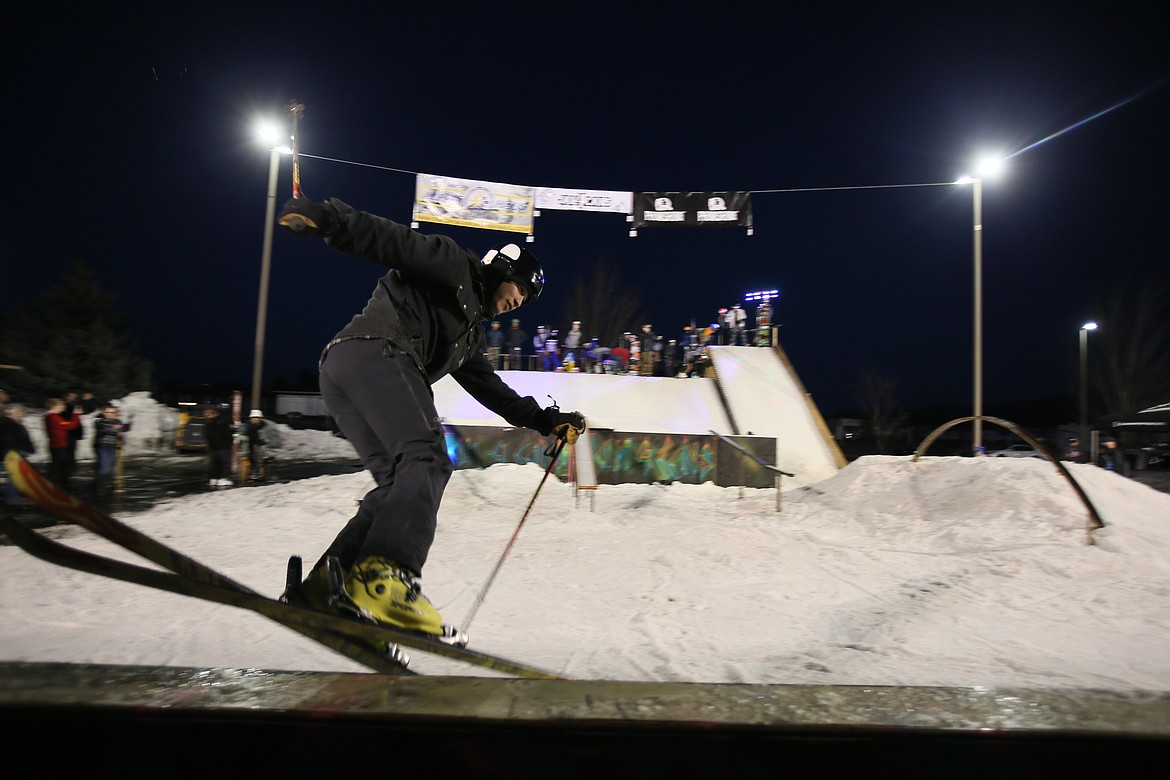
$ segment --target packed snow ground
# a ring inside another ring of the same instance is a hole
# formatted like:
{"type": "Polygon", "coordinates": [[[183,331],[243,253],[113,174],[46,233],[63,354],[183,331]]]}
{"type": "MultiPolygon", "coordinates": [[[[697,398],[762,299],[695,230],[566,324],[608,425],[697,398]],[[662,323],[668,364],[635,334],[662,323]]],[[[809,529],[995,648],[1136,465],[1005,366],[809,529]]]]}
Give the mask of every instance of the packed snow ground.
{"type": "MultiPolygon", "coordinates": [[[[469,629],[473,647],[583,679],[864,685],[993,686],[1170,691],[1170,496],[1092,465],[1069,466],[1107,524],[1086,544],[1087,510],[1052,465],[1035,459],[874,457],[857,460],[828,480],[782,493],[779,513],[776,490],[676,484],[601,486],[591,498],[553,479],[545,486],[469,629]]],[[[362,667],[255,614],[57,568],[8,545],[0,548],[1,660],[361,672],[362,667]]],[[[186,496],[120,519],[263,593],[278,596],[288,555],[314,561],[351,514],[368,477],[357,474],[186,496]]],[[[454,474],[442,506],[437,537],[422,580],[424,590],[450,623],[463,624],[543,475],[539,466],[501,465],[454,474]]],[[[282,430],[285,446],[330,457],[348,445],[324,432],[282,430]]],[[[77,527],[54,527],[48,533],[75,547],[141,563],[139,559],[77,527]]],[[[427,673],[482,674],[414,651],[412,667],[427,673]]]]}

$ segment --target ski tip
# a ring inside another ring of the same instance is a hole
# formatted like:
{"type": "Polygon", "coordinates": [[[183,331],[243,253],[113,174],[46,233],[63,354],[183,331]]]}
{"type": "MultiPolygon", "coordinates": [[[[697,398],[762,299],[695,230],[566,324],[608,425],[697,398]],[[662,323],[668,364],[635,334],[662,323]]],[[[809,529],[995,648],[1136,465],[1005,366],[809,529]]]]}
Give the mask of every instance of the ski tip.
{"type": "Polygon", "coordinates": [[[303,572],[302,559],[298,556],[294,555],[289,557],[286,570],[286,584],[299,586],[303,580],[302,573],[303,572]]]}

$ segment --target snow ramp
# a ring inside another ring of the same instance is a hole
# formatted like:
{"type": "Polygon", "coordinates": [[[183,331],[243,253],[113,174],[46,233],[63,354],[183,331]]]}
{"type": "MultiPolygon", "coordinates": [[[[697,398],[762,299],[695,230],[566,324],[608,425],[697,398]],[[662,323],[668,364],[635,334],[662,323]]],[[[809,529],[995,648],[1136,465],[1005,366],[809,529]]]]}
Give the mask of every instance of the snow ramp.
{"type": "Polygon", "coordinates": [[[771,348],[730,346],[709,348],[716,376],[716,380],[733,432],[738,435],[770,436],[776,439],[776,467],[796,474],[800,484],[810,484],[831,476],[847,463],[813,401],[781,347],[776,345],[771,348]]]}
{"type": "MultiPolygon", "coordinates": [[[[714,347],[710,349],[716,377],[689,378],[534,371],[500,371],[501,378],[522,396],[531,396],[544,407],[556,402],[561,409],[582,411],[591,430],[662,434],[750,436],[776,439],[776,456],[760,453],[767,461],[795,477],[784,480],[785,487],[801,487],[832,476],[846,463],[822,418],[780,348],[737,347],[714,347]]],[[[508,427],[508,423],[479,404],[449,375],[433,385],[436,406],[445,423],[455,426],[508,427]]]]}
{"type": "MultiPolygon", "coordinates": [[[[555,402],[564,411],[579,411],[586,416],[589,428],[639,432],[708,435],[713,430],[723,434],[734,434],[715,382],[709,379],[689,378],[644,377],[632,374],[623,375],[533,371],[500,371],[499,376],[521,396],[531,396],[543,407],[555,402]]],[[[462,389],[452,377],[446,376],[433,385],[436,406],[444,421],[453,425],[481,425],[508,426],[504,420],[483,407],[462,389]]]]}

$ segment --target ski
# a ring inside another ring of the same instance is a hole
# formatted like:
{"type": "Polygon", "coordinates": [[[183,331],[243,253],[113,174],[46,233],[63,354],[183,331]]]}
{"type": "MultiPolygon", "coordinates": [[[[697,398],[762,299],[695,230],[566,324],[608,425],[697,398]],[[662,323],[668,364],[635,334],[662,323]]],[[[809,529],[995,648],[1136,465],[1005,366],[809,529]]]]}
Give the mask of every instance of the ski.
{"type": "Polygon", "coordinates": [[[143,567],[79,550],[47,538],[6,515],[0,517],[0,526],[11,541],[33,556],[49,563],[100,576],[255,611],[376,671],[391,674],[415,674],[390,655],[376,650],[373,645],[355,642],[348,637],[319,627],[311,617],[320,614],[309,612],[308,616],[291,614],[269,609],[268,598],[243,591],[192,580],[175,573],[143,567]]]}
{"type": "Polygon", "coordinates": [[[23,495],[54,516],[76,524],[166,569],[165,573],[88,553],[50,540],[6,517],[4,524],[14,542],[33,555],[56,564],[96,574],[250,610],[280,623],[379,671],[402,672],[403,666],[374,648],[399,645],[519,677],[561,680],[561,676],[485,653],[443,643],[427,636],[383,625],[362,622],[315,611],[268,598],[107,515],[49,482],[14,450],[5,456],[4,464],[23,495]]]}

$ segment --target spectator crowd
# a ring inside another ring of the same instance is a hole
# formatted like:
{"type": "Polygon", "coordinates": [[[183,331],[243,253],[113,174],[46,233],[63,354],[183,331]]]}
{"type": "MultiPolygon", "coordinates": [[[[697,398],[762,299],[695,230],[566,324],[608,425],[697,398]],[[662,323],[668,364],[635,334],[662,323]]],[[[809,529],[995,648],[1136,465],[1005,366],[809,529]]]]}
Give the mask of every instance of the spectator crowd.
{"type": "MultiPolygon", "coordinates": [[[[0,456],[14,450],[23,457],[45,465],[36,466],[53,483],[77,495],[107,496],[124,490],[124,451],[133,416],[117,401],[99,402],[92,392],[69,392],[43,400],[43,412],[32,411],[26,404],[14,401],[5,390],[0,389],[0,456]]],[[[260,482],[269,480],[271,456],[266,447],[274,434],[260,410],[252,409],[246,421],[234,422],[226,404],[207,404],[199,419],[201,448],[206,450],[209,487],[231,487],[244,481],[260,482]]],[[[4,468],[0,468],[0,500],[10,505],[27,504],[4,468]]],[[[179,412],[179,428],[192,423],[191,414],[179,412]]]]}
{"type": "MultiPolygon", "coordinates": [[[[72,489],[77,469],[77,451],[86,435],[82,420],[85,415],[94,415],[91,444],[94,457],[93,492],[101,496],[113,491],[121,473],[121,451],[130,423],[122,419],[116,402],[99,404],[92,393],[69,392],[62,396],[45,399],[43,421],[49,453],[48,478],[66,491],[72,489]]],[[[27,409],[24,404],[12,402],[5,390],[0,391],[0,453],[14,450],[26,458],[35,452],[35,446],[26,426],[27,409]]],[[[15,486],[9,479],[5,486],[5,502],[11,504],[21,501],[15,486]]]]}
{"type": "Polygon", "coordinates": [[[703,376],[710,364],[708,348],[712,346],[772,346],[774,332],[771,304],[763,300],[757,308],[754,327],[748,327],[748,312],[738,302],[729,308],[720,308],[714,321],[700,328],[693,322],[684,326],[678,338],[668,338],[655,330],[652,324],[644,324],[636,331],[625,331],[611,343],[605,345],[596,337],[586,339],[582,321],[573,321],[562,336],[560,329],[541,324],[530,338],[519,319],[513,319],[506,328],[498,319],[488,323],[485,334],[486,356],[496,370],[522,370],[625,374],[666,377],[686,377],[703,376]]]}

